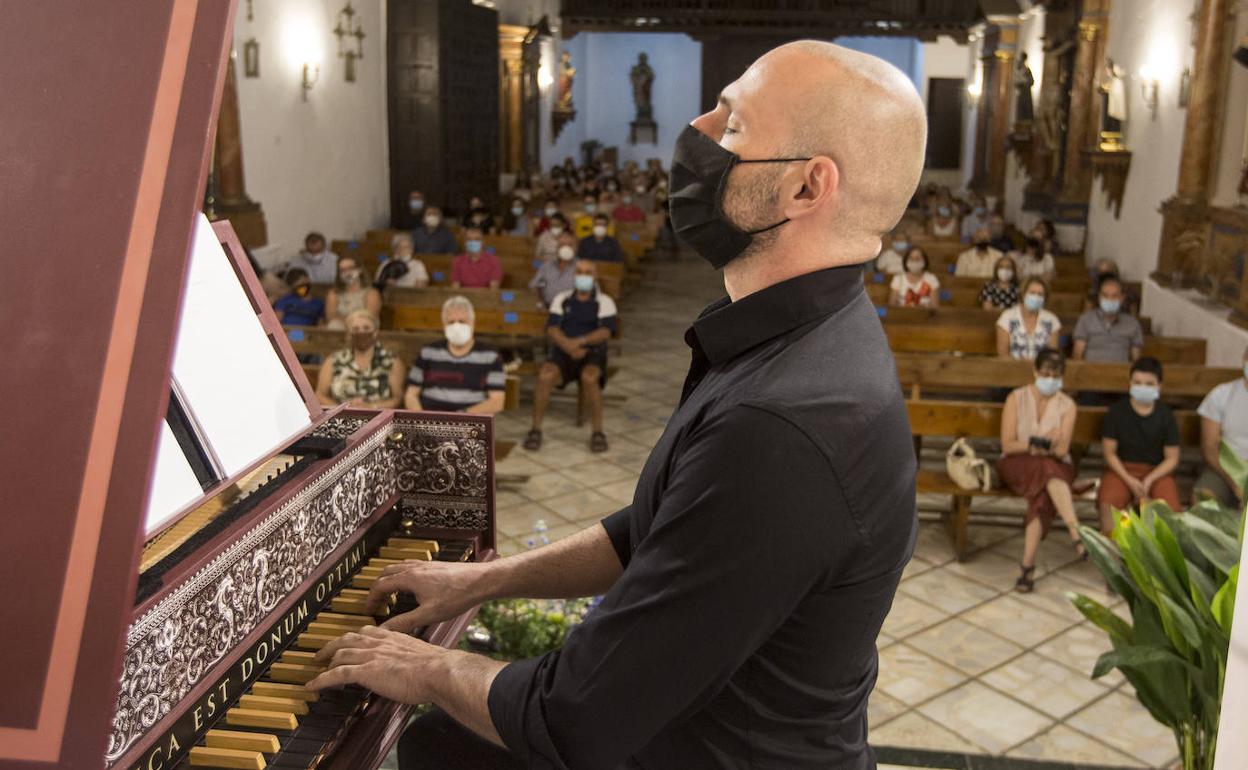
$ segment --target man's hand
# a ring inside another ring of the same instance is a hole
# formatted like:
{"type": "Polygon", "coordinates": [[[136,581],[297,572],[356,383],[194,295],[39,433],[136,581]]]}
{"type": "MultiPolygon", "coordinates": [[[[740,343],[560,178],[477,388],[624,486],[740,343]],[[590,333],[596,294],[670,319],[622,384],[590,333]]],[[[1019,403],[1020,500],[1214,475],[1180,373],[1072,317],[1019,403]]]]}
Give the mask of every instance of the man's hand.
{"type": "Polygon", "coordinates": [[[394,631],[410,632],[417,628],[455,617],[488,598],[477,593],[484,565],[472,563],[429,562],[410,560],[400,564],[387,566],[370,590],[367,609],[370,613],[380,608],[387,595],[396,592],[410,593],[420,605],[417,609],[389,619],[381,627],[394,631]]]}
{"type": "Polygon", "coordinates": [[[568,352],[569,356],[574,360],[578,361],[584,359],[588,353],[588,349],[583,344],[575,343],[568,352]]]}
{"type": "Polygon", "coordinates": [[[1143,500],[1147,495],[1152,484],[1133,477],[1129,477],[1126,481],[1126,483],[1133,496],[1138,501],[1143,500]]]}
{"type": "Polygon", "coordinates": [[[329,643],[317,653],[316,661],[329,664],[329,669],[306,684],[313,691],[349,685],[360,685],[393,701],[413,705],[433,701],[433,684],[438,676],[445,676],[441,668],[448,651],[405,634],[370,626],[355,633],[349,633],[329,643]]]}

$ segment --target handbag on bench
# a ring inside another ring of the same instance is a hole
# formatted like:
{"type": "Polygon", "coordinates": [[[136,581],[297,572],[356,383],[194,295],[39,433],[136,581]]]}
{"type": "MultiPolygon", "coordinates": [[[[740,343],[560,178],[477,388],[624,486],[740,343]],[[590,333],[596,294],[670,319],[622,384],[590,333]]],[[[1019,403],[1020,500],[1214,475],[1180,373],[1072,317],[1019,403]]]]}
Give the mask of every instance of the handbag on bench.
{"type": "Polygon", "coordinates": [[[959,487],[966,490],[976,490],[987,492],[994,487],[994,475],[992,466],[988,461],[977,457],[976,452],[965,437],[960,437],[952,444],[946,455],[946,468],[948,476],[959,487]]]}

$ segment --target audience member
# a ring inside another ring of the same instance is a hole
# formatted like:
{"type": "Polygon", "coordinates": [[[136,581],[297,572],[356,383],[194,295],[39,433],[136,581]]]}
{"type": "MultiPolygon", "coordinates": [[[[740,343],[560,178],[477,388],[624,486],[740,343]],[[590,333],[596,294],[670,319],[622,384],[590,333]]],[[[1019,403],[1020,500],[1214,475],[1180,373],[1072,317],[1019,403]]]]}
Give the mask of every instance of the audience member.
{"type": "Polygon", "coordinates": [[[527,237],[531,234],[532,226],[526,211],[524,200],[517,198],[512,201],[511,208],[504,214],[501,232],[506,235],[527,237]]]}
{"type": "Polygon", "coordinates": [[[986,282],[982,288],[978,298],[981,305],[985,310],[1003,310],[1016,306],[1019,301],[1019,289],[1015,261],[1009,256],[1003,256],[998,259],[994,268],[993,278],[986,282]]]}
{"type": "Polygon", "coordinates": [[[414,252],[422,254],[453,254],[457,251],[457,247],[454,236],[444,223],[441,210],[435,206],[428,206],[422,219],[423,226],[415,229],[412,234],[414,252]]]}
{"type": "MultiPolygon", "coordinates": [[[[980,232],[988,230],[988,217],[987,208],[983,198],[979,196],[973,196],[970,202],[970,210],[962,220],[960,231],[962,243],[978,242],[980,238],[980,232]]],[[[982,240],[989,240],[990,235],[982,240]]]]}
{"type": "Polygon", "coordinates": [[[425,202],[422,191],[414,191],[409,192],[409,212],[412,222],[419,222],[424,213],[425,202]]]}
{"type": "Polygon", "coordinates": [[[289,287],[283,276],[273,271],[263,268],[250,250],[244,247],[244,253],[264,292],[267,300],[271,305],[288,292],[289,287]]]}
{"type": "Polygon", "coordinates": [[[644,211],[636,202],[632,194],[626,191],[620,197],[620,204],[613,209],[611,213],[611,217],[613,221],[624,223],[639,223],[644,222],[646,216],[644,211]]]}
{"type": "Polygon", "coordinates": [[[1031,235],[1025,242],[1018,260],[1020,275],[1023,279],[1035,277],[1042,279],[1047,283],[1051,283],[1056,274],[1056,266],[1055,261],[1051,253],[1045,249],[1045,242],[1031,235]]]}
{"type": "Polygon", "coordinates": [[[348,316],[357,311],[368,311],[374,318],[379,317],[382,302],[381,293],[371,286],[367,274],[354,257],[346,256],[338,259],[338,275],[333,287],[327,293],[325,312],[329,328],[342,329],[348,316]]]}
{"type": "Polygon", "coordinates": [[[476,227],[485,233],[491,233],[496,231],[496,225],[493,214],[486,206],[482,198],[475,195],[469,199],[468,208],[468,215],[464,224],[468,227],[476,227]]]}
{"type": "Polygon", "coordinates": [[[539,304],[547,309],[558,295],[575,289],[575,278],[576,272],[574,262],[576,255],[576,239],[571,233],[565,232],[560,235],[556,248],[556,258],[542,262],[529,284],[529,288],[535,291],[539,304]]]}
{"type": "Polygon", "coordinates": [[[483,248],[483,230],[478,227],[470,226],[465,231],[465,251],[452,259],[451,287],[456,288],[484,288],[497,289],[501,284],[503,277],[503,267],[495,254],[483,248]]]}
{"type": "Polygon", "coordinates": [[[406,409],[483,414],[496,414],[504,407],[506,376],[499,351],[475,342],[475,313],[471,302],[463,296],[454,296],[444,301],[441,312],[445,339],[423,347],[418,358],[409,370],[404,405],[406,409]]]}
{"type": "Polygon", "coordinates": [[[1012,252],[1015,248],[1014,244],[1007,232],[1006,224],[1003,215],[996,213],[989,215],[987,228],[989,233],[989,240],[990,246],[1004,253],[1012,252]]]}
{"type": "Polygon", "coordinates": [[[996,324],[997,350],[999,356],[1022,360],[1033,360],[1041,349],[1055,346],[1058,342],[1061,324],[1057,316],[1044,308],[1048,293],[1047,285],[1040,279],[1033,278],[1025,281],[1022,287],[1022,302],[1006,310],[1000,315],[996,324]]]}
{"type": "Polygon", "coordinates": [[[412,237],[408,232],[399,232],[392,237],[390,258],[381,266],[377,280],[377,287],[382,290],[390,286],[402,288],[425,288],[429,282],[429,275],[422,260],[415,258],[412,237]]]}
{"type": "Polygon", "coordinates": [[[291,267],[285,273],[285,281],[290,291],[272,304],[280,322],[285,325],[315,326],[321,323],[325,315],[325,304],[323,300],[310,294],[311,287],[308,273],[303,268],[291,267]]]}
{"type": "Polygon", "coordinates": [[[543,230],[536,240],[535,253],[536,258],[543,261],[548,261],[556,258],[560,241],[565,233],[570,235],[568,222],[561,213],[556,212],[549,221],[549,226],[543,230]]]}
{"type": "Polygon", "coordinates": [[[552,224],[556,218],[564,219],[566,228],[566,221],[561,213],[557,203],[552,199],[548,199],[544,205],[543,211],[535,229],[535,235],[540,238],[552,224]]]}
{"type": "Polygon", "coordinates": [[[929,221],[931,235],[938,238],[954,238],[958,237],[959,220],[951,201],[946,198],[940,198],[934,212],[929,221]]]}
{"type": "Polygon", "coordinates": [[[925,251],[921,247],[911,247],[906,255],[905,272],[894,276],[890,285],[889,304],[895,306],[935,308],[939,306],[939,294],[940,284],[937,278],[929,269],[929,260],[925,251]]]}
{"type": "Polygon", "coordinates": [[[908,252],[911,244],[908,229],[899,226],[892,234],[889,247],[880,253],[876,258],[874,268],[876,272],[892,275],[897,275],[905,272],[905,256],[908,252]]]}
{"type": "Polygon", "coordinates": [[[306,271],[312,283],[321,284],[329,284],[334,282],[338,256],[327,248],[325,237],[319,232],[309,232],[305,238],[305,247],[286,268],[297,267],[306,271]]]}
{"type": "Polygon", "coordinates": [[[605,452],[609,446],[603,429],[603,409],[602,390],[606,383],[607,355],[608,340],[617,327],[616,308],[613,299],[596,288],[596,264],[589,260],[577,259],[576,266],[575,290],[558,295],[551,304],[547,327],[550,343],[547,359],[540,368],[534,399],[533,426],[525,438],[524,447],[531,451],[539,449],[542,442],[542,421],[553,387],[563,388],[571,381],[579,381],[583,396],[590,409],[592,429],[590,447],[593,452],[605,452]]]}
{"type": "Polygon", "coordinates": [[[1056,228],[1053,222],[1048,219],[1041,219],[1032,227],[1031,236],[1042,243],[1044,253],[1051,255],[1058,253],[1058,245],[1056,239],[1056,228]]]}
{"type": "Polygon", "coordinates": [[[1174,512],[1180,510],[1178,489],[1172,474],[1178,464],[1181,446],[1177,420],[1168,406],[1159,400],[1163,371],[1161,363],[1153,357],[1141,357],[1131,365],[1129,396],[1115,402],[1108,409],[1102,427],[1102,447],[1107,468],[1103,472],[1097,498],[1101,531],[1108,536],[1112,532],[1114,524],[1111,511],[1155,499],[1164,500],[1174,512]]]}
{"type": "Polygon", "coordinates": [[[1201,418],[1201,449],[1204,467],[1195,484],[1195,498],[1212,497],[1225,505],[1243,509],[1243,492],[1222,465],[1220,459],[1220,450],[1223,440],[1241,462],[1248,462],[1248,349],[1243,356],[1244,377],[1218,385],[1205,398],[1197,409],[1201,418]]]}
{"type": "Polygon", "coordinates": [[[1098,307],[1083,313],[1079,318],[1073,333],[1072,359],[1096,362],[1127,362],[1137,360],[1144,344],[1142,327],[1132,315],[1122,312],[1123,289],[1121,281],[1113,277],[1106,277],[1100,284],[1098,307]]]}
{"type": "Polygon", "coordinates": [[[574,229],[576,237],[580,239],[590,236],[592,233],[595,218],[597,214],[598,199],[596,194],[588,194],[583,197],[582,211],[576,215],[574,222],[574,229]]]}
{"type": "Polygon", "coordinates": [[[402,362],[378,341],[378,321],[375,315],[366,310],[356,310],[347,315],[345,326],[347,333],[348,346],[330,355],[318,373],[316,393],[321,403],[326,406],[348,403],[354,406],[373,408],[386,408],[399,406],[404,373],[402,362]]]}
{"type": "Polygon", "coordinates": [[[1127,313],[1136,313],[1139,308],[1139,299],[1121,280],[1119,269],[1115,261],[1109,258],[1099,258],[1089,270],[1090,284],[1087,296],[1085,300],[1085,310],[1096,309],[1099,305],[1100,286],[1102,282],[1108,278],[1119,279],[1123,294],[1121,310],[1127,313]]]}
{"type": "Polygon", "coordinates": [[[1069,453],[1077,411],[1074,401],[1061,391],[1064,362],[1060,352],[1052,348],[1044,348],[1035,356],[1035,382],[1013,390],[1006,399],[1001,418],[1001,456],[996,465],[1004,487],[1027,500],[1021,572],[1014,589],[1025,594],[1033,589],[1036,552],[1056,515],[1061,517],[1080,556],[1087,556],[1080,538],[1071,487],[1076,474],[1069,453]]]}
{"type": "Polygon", "coordinates": [[[975,234],[975,239],[972,247],[964,251],[958,256],[954,274],[960,277],[989,278],[993,277],[994,267],[1003,253],[990,245],[990,237],[987,228],[980,228],[975,234]]]}
{"type": "Polygon", "coordinates": [[[582,239],[579,243],[577,251],[577,259],[586,259],[598,262],[622,262],[624,258],[623,252],[617,240],[608,234],[609,218],[604,214],[600,214],[595,217],[591,235],[582,239]]]}

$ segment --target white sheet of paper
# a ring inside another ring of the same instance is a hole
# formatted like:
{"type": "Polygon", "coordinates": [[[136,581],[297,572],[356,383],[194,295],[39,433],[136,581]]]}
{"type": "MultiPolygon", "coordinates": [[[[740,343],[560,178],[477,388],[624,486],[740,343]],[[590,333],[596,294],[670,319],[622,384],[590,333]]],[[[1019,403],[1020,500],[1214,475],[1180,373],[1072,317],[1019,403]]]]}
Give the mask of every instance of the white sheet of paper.
{"type": "Polygon", "coordinates": [[[150,535],[168,522],[172,515],[202,495],[202,490],[192,469],[167,422],[162,420],[162,430],[158,442],[156,463],[146,516],[145,532],[150,535]]]}
{"type": "Polygon", "coordinates": [[[211,449],[220,460],[227,475],[233,475],[286,442],[310,424],[311,418],[295,385],[263,329],[230,262],[206,218],[201,214],[197,220],[172,374],[186,398],[187,409],[200,426],[211,449]]]}

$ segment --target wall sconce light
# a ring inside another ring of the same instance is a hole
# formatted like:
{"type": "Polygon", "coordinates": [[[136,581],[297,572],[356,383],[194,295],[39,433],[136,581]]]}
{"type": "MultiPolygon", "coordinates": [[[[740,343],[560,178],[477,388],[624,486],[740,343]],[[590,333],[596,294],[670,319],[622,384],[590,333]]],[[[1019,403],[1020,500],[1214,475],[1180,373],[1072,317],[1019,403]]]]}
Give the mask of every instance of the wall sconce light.
{"type": "Polygon", "coordinates": [[[302,77],[301,81],[302,101],[308,102],[308,92],[313,88],[319,77],[319,64],[304,63],[302,67],[302,77]]]}
{"type": "Polygon", "coordinates": [[[968,84],[966,88],[968,103],[972,106],[978,105],[982,92],[982,81],[976,80],[968,84]]]}
{"type": "Polygon", "coordinates": [[[1141,95],[1145,105],[1149,108],[1152,115],[1155,119],[1157,113],[1159,101],[1159,81],[1157,75],[1149,65],[1144,65],[1139,72],[1141,95]]]}
{"type": "Polygon", "coordinates": [[[538,86],[543,91],[548,90],[554,81],[550,68],[548,64],[543,64],[538,67],[537,78],[538,86]]]}
{"type": "Polygon", "coordinates": [[[259,54],[259,44],[254,37],[248,39],[243,45],[244,75],[248,78],[258,78],[260,73],[259,54]]]}

